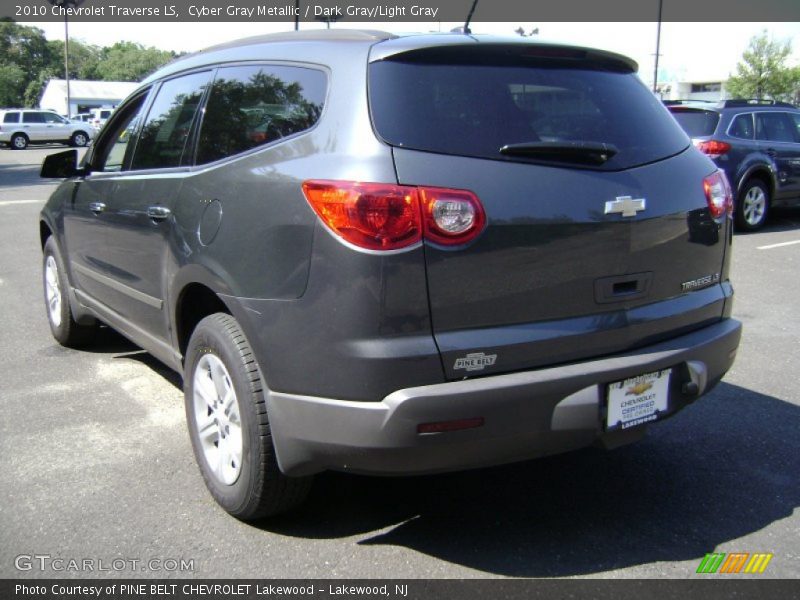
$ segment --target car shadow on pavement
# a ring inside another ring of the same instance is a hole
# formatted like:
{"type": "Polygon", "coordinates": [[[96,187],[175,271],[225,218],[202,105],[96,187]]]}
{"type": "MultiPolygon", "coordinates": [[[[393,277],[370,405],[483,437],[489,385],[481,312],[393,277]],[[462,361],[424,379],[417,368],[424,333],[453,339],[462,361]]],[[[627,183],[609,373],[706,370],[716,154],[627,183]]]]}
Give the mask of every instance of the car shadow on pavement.
{"type": "MultiPolygon", "coordinates": [[[[308,503],[293,515],[261,525],[272,533],[315,539],[363,536],[358,544],[401,546],[456,564],[493,574],[527,577],[576,576],[662,561],[697,561],[719,545],[754,533],[791,514],[800,504],[800,406],[725,382],[709,395],[669,421],[652,428],[644,441],[610,452],[592,449],[515,465],[456,474],[410,478],[372,478],[328,473],[317,478],[308,503]]],[[[778,549],[737,546],[734,550],[774,552],[778,549]]],[[[693,569],[674,574],[685,578],[693,569]]]]}
{"type": "Polygon", "coordinates": [[[749,236],[777,232],[792,231],[800,229],[800,207],[790,206],[772,208],[768,216],[768,220],[763,228],[752,232],[745,232],[737,231],[735,235],[745,235],[749,236]]]}
{"type": "Polygon", "coordinates": [[[170,368],[146,351],[127,339],[111,327],[100,325],[91,344],[81,348],[81,352],[108,354],[114,359],[131,360],[141,363],[180,390],[184,389],[181,375],[170,368]]]}

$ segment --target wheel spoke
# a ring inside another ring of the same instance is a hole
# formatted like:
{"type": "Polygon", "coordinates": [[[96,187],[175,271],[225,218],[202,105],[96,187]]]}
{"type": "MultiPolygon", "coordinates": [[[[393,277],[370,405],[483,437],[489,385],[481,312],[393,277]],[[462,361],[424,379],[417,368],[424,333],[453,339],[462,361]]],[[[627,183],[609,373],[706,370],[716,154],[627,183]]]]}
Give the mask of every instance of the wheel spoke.
{"type": "Polygon", "coordinates": [[[226,481],[225,474],[225,469],[230,466],[231,458],[228,439],[220,437],[218,448],[219,452],[217,466],[217,474],[221,481],[226,481]]]}
{"type": "Polygon", "coordinates": [[[200,375],[195,378],[195,390],[196,392],[207,406],[209,410],[213,410],[215,407],[215,403],[217,400],[216,390],[210,375],[206,370],[197,374],[200,375]]]}
{"type": "Polygon", "coordinates": [[[200,437],[201,441],[213,443],[219,435],[219,429],[214,419],[210,415],[202,422],[198,422],[198,436],[200,437]]]}
{"type": "Polygon", "coordinates": [[[224,367],[220,361],[217,361],[211,365],[210,371],[212,380],[216,390],[217,398],[221,400],[226,397],[228,389],[230,389],[230,383],[228,380],[227,374],[224,367]]]}
{"type": "Polygon", "coordinates": [[[235,392],[233,388],[229,387],[226,392],[222,400],[222,406],[224,411],[226,415],[230,418],[234,412],[238,412],[238,405],[235,392]]]}

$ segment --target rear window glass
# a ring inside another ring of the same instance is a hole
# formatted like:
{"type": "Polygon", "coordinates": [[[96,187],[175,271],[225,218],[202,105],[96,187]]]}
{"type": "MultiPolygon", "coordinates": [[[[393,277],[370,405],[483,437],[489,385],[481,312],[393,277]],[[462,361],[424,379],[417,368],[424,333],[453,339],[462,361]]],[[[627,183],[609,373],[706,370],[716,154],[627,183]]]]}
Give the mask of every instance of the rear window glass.
{"type": "Polygon", "coordinates": [[[19,112],[9,112],[4,115],[3,122],[6,123],[18,123],[19,121],[19,112]]]}
{"type": "Polygon", "coordinates": [[[684,131],[691,137],[703,137],[713,135],[721,116],[716,111],[696,110],[674,109],[671,112],[684,131]]]}
{"type": "Polygon", "coordinates": [[[419,62],[394,59],[371,63],[369,73],[369,88],[372,119],[377,132],[388,144],[437,153],[527,162],[529,158],[500,155],[500,148],[508,144],[531,142],[561,142],[586,141],[614,144],[619,152],[600,167],[609,170],[622,169],[674,155],[688,146],[689,141],[658,100],[634,74],[601,69],[564,67],[562,62],[551,68],[541,61],[532,66],[485,64],[419,62]]]}
{"type": "Polygon", "coordinates": [[[308,129],[316,123],[320,116],[325,96],[327,83],[326,75],[318,70],[298,67],[254,65],[219,68],[213,83],[202,124],[197,153],[197,164],[204,164],[243,152],[255,147],[271,143],[308,129]]]}

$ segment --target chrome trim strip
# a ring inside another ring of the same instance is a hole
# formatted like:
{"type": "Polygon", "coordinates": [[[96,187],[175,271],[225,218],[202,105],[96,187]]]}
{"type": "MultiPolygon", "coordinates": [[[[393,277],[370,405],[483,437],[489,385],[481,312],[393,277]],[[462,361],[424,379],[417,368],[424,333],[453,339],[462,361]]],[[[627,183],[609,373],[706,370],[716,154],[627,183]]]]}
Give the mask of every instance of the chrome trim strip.
{"type": "Polygon", "coordinates": [[[96,281],[130,297],[156,309],[161,310],[163,306],[163,300],[151,296],[119,282],[82,265],[78,264],[73,261],[71,264],[72,269],[96,281]]]}

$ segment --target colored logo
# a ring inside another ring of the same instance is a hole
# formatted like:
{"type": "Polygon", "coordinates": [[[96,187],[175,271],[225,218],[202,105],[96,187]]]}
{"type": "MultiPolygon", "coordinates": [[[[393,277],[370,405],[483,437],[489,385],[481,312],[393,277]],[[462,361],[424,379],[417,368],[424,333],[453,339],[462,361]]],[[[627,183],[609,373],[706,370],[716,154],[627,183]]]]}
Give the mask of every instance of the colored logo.
{"type": "Polygon", "coordinates": [[[697,569],[696,573],[705,574],[736,574],[741,573],[758,574],[763,573],[774,555],[770,553],[709,553],[705,555],[697,569]]]}
{"type": "Polygon", "coordinates": [[[653,387],[653,382],[642,382],[627,389],[625,395],[633,395],[637,396],[642,394],[647,391],[653,387]]]}

